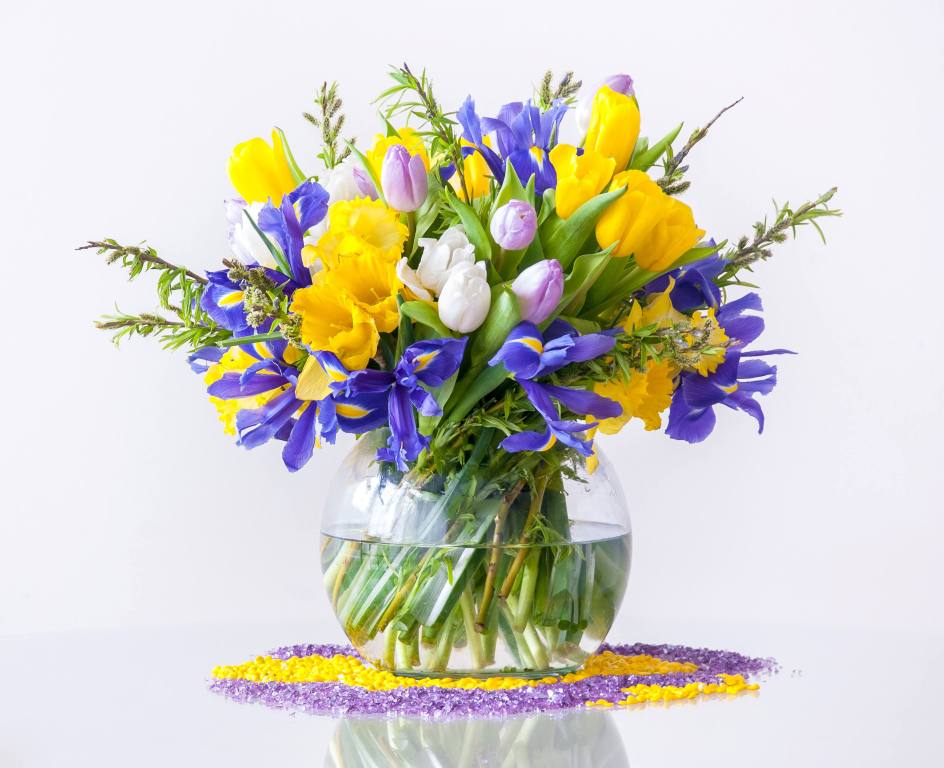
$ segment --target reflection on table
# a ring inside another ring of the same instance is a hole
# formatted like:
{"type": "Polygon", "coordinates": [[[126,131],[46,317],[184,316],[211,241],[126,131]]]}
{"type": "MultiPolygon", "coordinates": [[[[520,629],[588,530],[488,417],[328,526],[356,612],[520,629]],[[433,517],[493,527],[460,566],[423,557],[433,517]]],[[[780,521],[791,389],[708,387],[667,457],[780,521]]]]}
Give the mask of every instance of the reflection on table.
{"type": "Polygon", "coordinates": [[[629,763],[621,738],[609,712],[579,710],[555,715],[539,715],[503,720],[459,720],[440,722],[412,719],[353,719],[340,721],[329,746],[325,761],[326,768],[386,768],[401,766],[412,768],[477,768],[481,766],[512,768],[627,768],[629,763]]]}

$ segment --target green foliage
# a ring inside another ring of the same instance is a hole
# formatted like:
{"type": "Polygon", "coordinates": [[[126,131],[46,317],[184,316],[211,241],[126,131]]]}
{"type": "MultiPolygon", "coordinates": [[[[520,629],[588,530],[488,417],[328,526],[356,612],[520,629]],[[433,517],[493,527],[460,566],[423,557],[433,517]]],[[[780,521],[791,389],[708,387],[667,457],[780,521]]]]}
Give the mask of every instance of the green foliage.
{"type": "Polygon", "coordinates": [[[492,288],[492,299],[489,312],[483,324],[471,337],[469,355],[470,363],[474,367],[486,362],[497,352],[511,331],[521,320],[520,311],[517,298],[508,286],[499,285],[492,288]]]}
{"type": "Polygon", "coordinates": [[[723,287],[734,285],[748,285],[738,280],[737,276],[741,270],[751,271],[754,264],[759,261],[769,259],[772,255],[771,247],[775,244],[784,242],[790,233],[795,237],[798,228],[809,225],[815,229],[825,244],[825,236],[817,220],[821,218],[837,217],[842,215],[841,210],[829,208],[829,202],[838,190],[834,187],[814,200],[805,203],[794,209],[787,203],[781,206],[774,203],[776,211],[773,223],[769,224],[766,218],[755,223],[753,237],[744,236],[723,254],[727,264],[717,281],[723,287]]]}
{"type": "Polygon", "coordinates": [[[121,313],[106,316],[95,324],[98,328],[112,332],[115,343],[133,336],[157,336],[165,348],[174,349],[185,346],[195,349],[229,337],[232,333],[216,326],[199,306],[207,279],[186,268],[175,265],[159,257],[156,251],[147,245],[123,246],[113,239],[107,238],[100,241],[90,241],[76,250],[94,250],[100,255],[105,255],[106,264],[118,264],[126,269],[131,281],[146,272],[158,271],[156,291],[161,308],[171,312],[177,317],[173,320],[154,313],[127,314],[121,313]]]}
{"type": "Polygon", "coordinates": [[[321,129],[323,146],[322,150],[318,155],[329,169],[334,167],[346,159],[351,153],[351,144],[353,140],[345,140],[340,136],[345,122],[345,117],[341,109],[344,104],[337,94],[338,86],[337,82],[328,83],[324,82],[314,101],[320,111],[318,117],[306,112],[302,115],[313,125],[321,129]],[[340,148],[339,143],[347,144],[344,148],[340,148]]]}
{"type": "Polygon", "coordinates": [[[567,71],[553,89],[553,73],[550,69],[544,73],[540,86],[537,91],[537,102],[542,111],[550,108],[554,102],[560,100],[567,104],[571,104],[575,102],[578,93],[582,85],[582,81],[575,80],[573,71],[567,71]]]}
{"type": "Polygon", "coordinates": [[[422,301],[407,301],[400,304],[400,310],[401,314],[431,329],[441,338],[452,338],[454,335],[441,321],[434,306],[422,301]]]}
{"type": "Polygon", "coordinates": [[[557,259],[565,271],[569,269],[572,263],[593,233],[597,221],[609,205],[626,192],[625,186],[615,190],[598,195],[583,204],[568,219],[562,219],[554,212],[539,228],[545,259],[557,259]]]}

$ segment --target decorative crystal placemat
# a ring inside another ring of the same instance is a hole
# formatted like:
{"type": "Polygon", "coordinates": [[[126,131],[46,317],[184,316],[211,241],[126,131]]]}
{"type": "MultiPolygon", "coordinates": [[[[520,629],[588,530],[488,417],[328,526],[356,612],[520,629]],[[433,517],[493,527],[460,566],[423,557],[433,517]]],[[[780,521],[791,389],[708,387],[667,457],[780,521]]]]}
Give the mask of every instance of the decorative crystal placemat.
{"type": "Polygon", "coordinates": [[[674,701],[714,695],[733,695],[758,689],[758,681],[776,671],[776,662],[769,658],[751,658],[735,652],[671,645],[605,645],[575,673],[532,680],[514,677],[472,678],[405,678],[372,668],[350,646],[306,644],[279,648],[242,664],[213,668],[210,689],[231,699],[313,714],[353,716],[399,716],[439,719],[470,717],[498,717],[588,707],[627,707],[648,702],[674,701]]]}

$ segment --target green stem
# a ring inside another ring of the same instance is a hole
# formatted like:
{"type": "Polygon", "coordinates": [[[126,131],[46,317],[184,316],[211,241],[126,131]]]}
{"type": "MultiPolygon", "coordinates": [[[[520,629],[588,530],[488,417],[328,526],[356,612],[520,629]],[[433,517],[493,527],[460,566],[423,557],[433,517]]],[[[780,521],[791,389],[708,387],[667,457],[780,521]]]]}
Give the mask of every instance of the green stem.
{"type": "Polygon", "coordinates": [[[500,597],[506,598],[511,591],[518,573],[524,562],[530,550],[524,546],[533,525],[541,509],[544,495],[548,482],[548,476],[544,475],[537,479],[536,485],[532,492],[531,504],[529,508],[529,512],[519,541],[519,549],[500,590],[500,597]]]}
{"type": "Polygon", "coordinates": [[[539,566],[540,550],[532,547],[525,563],[520,587],[517,598],[518,607],[515,613],[515,621],[514,625],[516,630],[522,631],[529,622],[531,617],[535,590],[537,582],[539,566]]]}
{"type": "Polygon", "coordinates": [[[485,665],[485,659],[483,650],[482,637],[475,630],[475,618],[471,586],[467,584],[460,596],[460,604],[465,630],[468,645],[473,664],[475,669],[482,669],[485,665]]]}
{"type": "Polygon", "coordinates": [[[503,527],[509,510],[519,494],[524,484],[524,480],[519,480],[504,498],[501,506],[496,516],[492,547],[488,565],[485,584],[482,599],[475,624],[476,630],[480,633],[484,632],[485,625],[492,597],[498,562],[501,552],[500,544],[503,527]]]}

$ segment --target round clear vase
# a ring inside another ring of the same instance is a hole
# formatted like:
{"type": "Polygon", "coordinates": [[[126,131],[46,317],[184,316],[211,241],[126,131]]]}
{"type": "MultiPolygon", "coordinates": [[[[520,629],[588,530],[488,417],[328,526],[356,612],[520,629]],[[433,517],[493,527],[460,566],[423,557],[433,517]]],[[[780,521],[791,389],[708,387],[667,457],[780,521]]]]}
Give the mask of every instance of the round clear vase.
{"type": "Polygon", "coordinates": [[[574,671],[603,642],[621,605],[628,579],[631,551],[631,532],[625,496],[606,458],[598,453],[589,468],[581,456],[552,468],[537,459],[529,471],[504,476],[470,462],[446,479],[427,469],[404,473],[374,459],[378,443],[370,437],[360,440],[345,460],[328,493],[322,527],[322,565],[325,588],[343,630],[364,659],[396,674],[418,676],[476,676],[511,675],[537,678],[574,671]]]}

